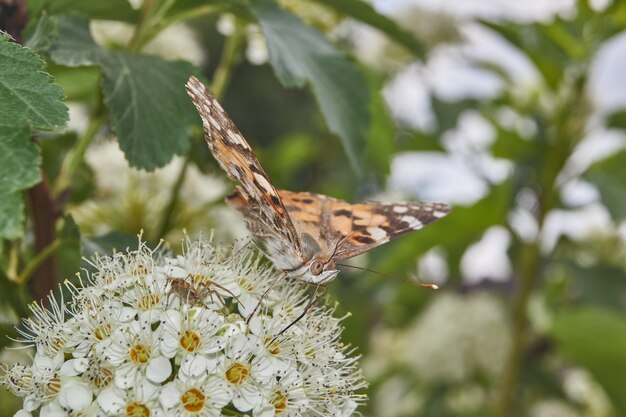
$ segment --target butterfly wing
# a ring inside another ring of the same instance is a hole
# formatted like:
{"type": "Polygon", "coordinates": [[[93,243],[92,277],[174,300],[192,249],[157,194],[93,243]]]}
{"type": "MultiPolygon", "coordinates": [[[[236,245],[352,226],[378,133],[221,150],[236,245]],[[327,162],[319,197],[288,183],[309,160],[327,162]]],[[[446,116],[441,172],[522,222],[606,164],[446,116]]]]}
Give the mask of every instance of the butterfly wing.
{"type": "Polygon", "coordinates": [[[311,234],[318,242],[322,252],[332,256],[336,260],[346,259],[361,254],[400,236],[419,229],[448,214],[450,208],[447,204],[437,203],[418,203],[414,202],[398,203],[383,203],[373,202],[354,204],[319,194],[307,193],[297,193],[279,189],[280,195],[298,232],[311,234]]]}
{"type": "Polygon", "coordinates": [[[201,117],[206,135],[205,139],[214,157],[230,178],[240,183],[235,194],[228,199],[229,203],[243,214],[252,232],[264,242],[271,258],[277,267],[284,269],[292,269],[303,265],[302,247],[297,232],[279,195],[250,147],[230,118],[217,101],[199,80],[192,75],[186,85],[186,89],[201,117]]]}

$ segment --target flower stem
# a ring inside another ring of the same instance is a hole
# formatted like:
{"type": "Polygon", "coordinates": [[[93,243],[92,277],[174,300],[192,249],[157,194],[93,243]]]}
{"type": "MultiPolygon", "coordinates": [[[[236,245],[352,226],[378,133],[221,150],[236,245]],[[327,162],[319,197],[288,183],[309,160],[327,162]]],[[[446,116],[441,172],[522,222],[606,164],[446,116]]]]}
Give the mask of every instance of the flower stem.
{"type": "Polygon", "coordinates": [[[531,243],[519,242],[519,251],[517,260],[519,280],[516,287],[512,312],[513,318],[511,339],[512,347],[503,371],[500,394],[495,409],[495,417],[511,417],[519,414],[516,401],[518,397],[519,381],[529,337],[527,317],[528,305],[532,291],[541,274],[541,239],[546,217],[559,203],[558,177],[578,140],[583,137],[585,126],[577,121],[586,119],[586,103],[584,98],[585,82],[584,72],[570,83],[563,86],[564,98],[556,109],[551,119],[554,129],[545,139],[548,146],[536,184],[537,208],[535,216],[538,232],[536,237],[531,243]]]}
{"type": "MultiPolygon", "coordinates": [[[[223,95],[231,78],[233,69],[239,59],[239,54],[244,37],[243,29],[238,24],[235,32],[226,40],[219,64],[214,73],[211,89],[214,96],[219,100],[223,95]]],[[[157,235],[160,239],[170,230],[172,216],[175,210],[178,196],[183,185],[187,170],[194,152],[195,140],[186,155],[170,194],[169,200],[164,212],[162,222],[157,235]]]]}
{"type": "Polygon", "coordinates": [[[71,154],[66,158],[54,185],[54,191],[55,195],[59,195],[69,187],[75,174],[83,160],[87,148],[104,122],[104,117],[97,117],[91,120],[82,136],[77,142],[71,154]]]}
{"type": "Polygon", "coordinates": [[[20,273],[15,279],[15,282],[20,285],[27,281],[34,272],[38,269],[41,264],[58,250],[61,246],[67,242],[57,238],[50,244],[36,254],[28,263],[20,273]]]}

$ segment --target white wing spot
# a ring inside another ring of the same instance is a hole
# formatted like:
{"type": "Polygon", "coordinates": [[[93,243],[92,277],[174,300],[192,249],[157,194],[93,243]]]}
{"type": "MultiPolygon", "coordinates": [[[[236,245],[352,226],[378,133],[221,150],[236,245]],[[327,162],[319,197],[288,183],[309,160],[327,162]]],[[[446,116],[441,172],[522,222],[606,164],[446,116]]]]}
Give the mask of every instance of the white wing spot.
{"type": "Polygon", "coordinates": [[[228,136],[232,143],[239,144],[237,145],[242,145],[247,148],[248,148],[247,142],[245,141],[241,135],[231,130],[228,130],[228,136]]]}
{"type": "Polygon", "coordinates": [[[438,211],[438,210],[433,212],[433,216],[437,218],[441,218],[445,216],[446,216],[447,213],[446,212],[438,211]]]}
{"type": "Polygon", "coordinates": [[[393,209],[394,212],[397,213],[402,214],[400,213],[404,213],[409,210],[408,209],[406,206],[395,206],[393,209]]]}
{"type": "Polygon", "coordinates": [[[208,118],[212,126],[217,130],[221,130],[222,128],[221,126],[212,116],[208,115],[208,118]]]}
{"type": "Polygon", "coordinates": [[[400,220],[408,224],[409,227],[414,230],[417,230],[423,227],[423,226],[422,222],[415,217],[413,216],[402,216],[400,220]]]}
{"type": "Polygon", "coordinates": [[[257,182],[264,190],[268,191],[272,190],[273,187],[265,177],[257,173],[254,173],[254,176],[257,181],[257,182]]]}
{"type": "Polygon", "coordinates": [[[373,239],[377,240],[381,240],[387,237],[387,233],[382,229],[378,227],[368,227],[366,230],[373,239]]]}
{"type": "Polygon", "coordinates": [[[220,112],[220,113],[224,113],[224,111],[222,107],[219,103],[214,97],[211,104],[216,108],[214,109],[220,112]]]}
{"type": "Polygon", "coordinates": [[[406,223],[411,224],[417,221],[417,220],[418,219],[413,216],[409,216],[405,215],[400,218],[400,220],[406,223]]]}

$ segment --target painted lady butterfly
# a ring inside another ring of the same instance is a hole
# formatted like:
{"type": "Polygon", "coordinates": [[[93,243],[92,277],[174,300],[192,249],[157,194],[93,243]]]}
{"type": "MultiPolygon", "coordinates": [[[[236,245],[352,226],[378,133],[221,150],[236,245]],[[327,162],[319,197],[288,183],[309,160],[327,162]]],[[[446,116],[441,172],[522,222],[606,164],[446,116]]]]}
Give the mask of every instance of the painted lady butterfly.
{"type": "Polygon", "coordinates": [[[336,262],[358,255],[414,230],[418,230],[430,223],[445,216],[451,209],[446,203],[381,203],[373,202],[352,204],[327,196],[306,192],[294,192],[275,189],[249,145],[221,106],[198,79],[192,76],[186,84],[187,91],[200,114],[206,134],[205,138],[213,155],[231,179],[240,183],[233,195],[227,197],[227,202],[244,216],[250,231],[262,241],[269,257],[276,267],[285,271],[287,275],[318,285],[332,280],[337,275],[336,262]]]}

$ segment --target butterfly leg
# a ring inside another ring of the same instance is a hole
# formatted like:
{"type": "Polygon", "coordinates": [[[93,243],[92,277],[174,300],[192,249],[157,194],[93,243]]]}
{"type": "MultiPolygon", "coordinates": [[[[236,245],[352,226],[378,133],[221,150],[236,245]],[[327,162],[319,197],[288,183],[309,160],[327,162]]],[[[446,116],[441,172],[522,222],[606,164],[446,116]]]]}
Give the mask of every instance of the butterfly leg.
{"type": "Polygon", "coordinates": [[[279,278],[272,282],[268,287],[262,294],[259,300],[259,301],[251,313],[247,318],[246,320],[246,324],[249,324],[252,318],[257,311],[260,307],[262,303],[263,300],[272,288],[279,282],[286,277],[288,273],[285,271],[279,278]]]}
{"type": "MultiPolygon", "coordinates": [[[[287,326],[282,330],[269,342],[270,347],[276,340],[279,337],[289,329],[303,318],[309,311],[317,297],[317,293],[322,285],[320,282],[316,287],[306,306],[301,314],[287,326]]],[[[324,288],[326,291],[326,287],[321,287],[324,288]]]]}

